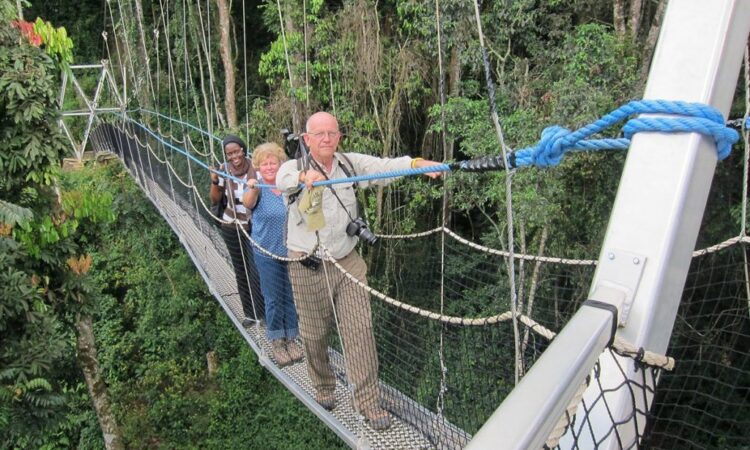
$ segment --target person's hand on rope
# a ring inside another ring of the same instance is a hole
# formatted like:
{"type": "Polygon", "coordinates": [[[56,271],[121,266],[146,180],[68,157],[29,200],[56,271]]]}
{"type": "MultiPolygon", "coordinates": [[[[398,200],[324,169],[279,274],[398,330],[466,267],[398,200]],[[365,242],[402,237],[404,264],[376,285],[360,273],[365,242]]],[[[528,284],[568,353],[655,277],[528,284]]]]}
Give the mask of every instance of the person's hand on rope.
{"type": "Polygon", "coordinates": [[[252,190],[257,188],[258,180],[254,178],[250,178],[252,179],[248,179],[246,183],[246,190],[252,190]]]}
{"type": "Polygon", "coordinates": [[[299,177],[299,182],[306,185],[307,189],[313,189],[312,183],[319,181],[323,181],[327,178],[321,173],[317,171],[313,170],[301,171],[299,177]]]}
{"type": "MultiPolygon", "coordinates": [[[[421,158],[413,158],[411,164],[412,169],[438,165],[441,165],[442,163],[434,161],[429,160],[425,160],[421,158]]],[[[440,172],[428,172],[423,174],[433,179],[436,179],[442,176],[443,172],[439,171],[440,172]]]]}
{"type": "Polygon", "coordinates": [[[249,178],[245,184],[245,188],[242,197],[242,202],[245,207],[250,209],[254,208],[257,203],[260,192],[257,186],[259,182],[256,178],[249,178]]]}
{"type": "Polygon", "coordinates": [[[217,167],[213,166],[209,168],[211,181],[213,185],[218,185],[219,183],[219,176],[217,172],[215,171],[219,170],[217,167]]]}

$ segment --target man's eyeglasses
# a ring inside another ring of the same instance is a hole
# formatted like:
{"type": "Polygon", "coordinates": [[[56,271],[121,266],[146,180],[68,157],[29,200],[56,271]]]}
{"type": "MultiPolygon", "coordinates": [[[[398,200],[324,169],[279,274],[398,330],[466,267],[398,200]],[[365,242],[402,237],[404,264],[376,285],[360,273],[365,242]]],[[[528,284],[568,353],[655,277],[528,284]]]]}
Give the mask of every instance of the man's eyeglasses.
{"type": "Polygon", "coordinates": [[[321,131],[319,132],[309,132],[305,134],[312,136],[314,138],[319,140],[325,138],[323,137],[327,137],[330,139],[334,139],[342,135],[339,131],[321,131]]]}

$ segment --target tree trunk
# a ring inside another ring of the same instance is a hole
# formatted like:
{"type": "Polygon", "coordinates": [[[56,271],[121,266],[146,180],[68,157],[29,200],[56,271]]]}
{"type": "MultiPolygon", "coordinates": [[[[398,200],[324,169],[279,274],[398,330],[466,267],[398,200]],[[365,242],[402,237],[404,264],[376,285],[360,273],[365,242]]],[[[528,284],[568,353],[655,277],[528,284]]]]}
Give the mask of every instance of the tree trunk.
{"type": "Polygon", "coordinates": [[[644,8],[643,0],[630,0],[630,9],[629,26],[629,30],[633,39],[637,39],[641,28],[643,16],[643,6],[644,8]]]}
{"type": "Polygon", "coordinates": [[[77,359],[83,371],[87,385],[103,434],[106,450],[119,450],[124,449],[123,441],[115,417],[111,410],[111,405],[108,397],[106,384],[102,378],[97,356],[96,346],[92,328],[92,320],[90,315],[78,316],[76,323],[77,333],[77,359]]]}
{"type": "Polygon", "coordinates": [[[614,0],[613,9],[613,18],[614,26],[616,33],[618,37],[623,37],[626,32],[626,21],[625,6],[626,0],[614,0]]]}
{"type": "MultiPolygon", "coordinates": [[[[448,91],[448,98],[456,98],[460,94],[461,74],[460,50],[458,44],[454,44],[450,52],[449,66],[447,83],[448,91]]],[[[446,145],[444,157],[447,161],[453,159],[454,141],[453,139],[448,139],[446,145]]]]}
{"type": "Polygon", "coordinates": [[[217,355],[215,351],[210,351],[206,354],[207,362],[207,368],[209,377],[213,378],[217,372],[219,364],[217,355]]]}
{"type": "Polygon", "coordinates": [[[235,80],[235,69],[232,57],[231,41],[230,40],[231,20],[228,7],[226,0],[216,0],[218,8],[220,37],[220,52],[225,72],[225,103],[227,122],[228,127],[233,129],[238,126],[236,107],[235,80]]]}
{"type": "Polygon", "coordinates": [[[643,47],[644,49],[644,54],[641,67],[640,82],[637,92],[643,91],[648,75],[652,58],[655,50],[656,43],[658,38],[666,7],[667,1],[665,0],[660,0],[657,6],[650,29],[643,47]]]}

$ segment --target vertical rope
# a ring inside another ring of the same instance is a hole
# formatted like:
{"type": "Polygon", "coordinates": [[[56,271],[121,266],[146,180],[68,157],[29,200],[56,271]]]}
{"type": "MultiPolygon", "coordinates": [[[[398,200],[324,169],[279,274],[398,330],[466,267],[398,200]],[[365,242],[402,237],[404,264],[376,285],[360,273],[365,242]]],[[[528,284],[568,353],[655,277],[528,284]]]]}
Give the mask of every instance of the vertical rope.
{"type": "Polygon", "coordinates": [[[745,48],[744,61],[745,104],[746,108],[742,123],[742,132],[744,147],[743,170],[742,204],[741,217],[741,222],[740,237],[746,236],[747,206],[748,186],[749,150],[750,146],[749,142],[749,135],[750,131],[746,125],[747,120],[750,116],[750,70],[748,67],[750,64],[750,40],[745,48]]]}
{"type": "Polygon", "coordinates": [[[126,31],[127,27],[124,21],[124,15],[121,2],[118,1],[118,8],[120,15],[121,33],[122,33],[127,61],[123,64],[127,64],[124,71],[124,80],[127,80],[127,69],[129,66],[133,79],[133,83],[136,96],[139,92],[139,88],[137,82],[136,84],[135,75],[129,43],[129,39],[126,31]]]}
{"type": "Polygon", "coordinates": [[[150,63],[146,46],[146,40],[145,33],[143,29],[143,23],[142,19],[143,15],[142,3],[138,2],[135,3],[136,9],[136,19],[141,49],[142,47],[144,61],[142,62],[145,66],[146,80],[147,90],[149,90],[155,106],[157,102],[152,76],[150,70],[150,63]]]}
{"type": "Polygon", "coordinates": [[[285,59],[290,86],[290,90],[292,107],[292,111],[293,117],[298,117],[297,110],[294,91],[295,91],[292,74],[289,55],[287,42],[285,34],[285,30],[280,0],[276,0],[279,18],[280,27],[281,33],[285,56],[285,59]]]}
{"type": "Polygon", "coordinates": [[[246,17],[245,6],[246,8],[245,0],[242,0],[243,32],[243,64],[244,84],[245,106],[245,130],[246,128],[245,138],[249,140],[249,117],[250,111],[249,107],[248,94],[247,57],[247,49],[246,36],[247,30],[246,17]]]}
{"type": "MultiPolygon", "coordinates": [[[[435,7],[439,77],[439,98],[441,106],[441,136],[443,151],[443,160],[445,160],[447,155],[446,136],[445,105],[444,76],[442,56],[442,45],[441,28],[440,7],[439,0],[435,0],[435,7]]],[[[446,328],[446,324],[440,323],[439,350],[439,357],[441,373],[440,384],[440,388],[438,396],[436,409],[439,416],[443,416],[444,402],[445,393],[447,392],[447,367],[445,363],[444,346],[444,332],[446,328]]],[[[441,231],[440,289],[440,315],[444,314],[445,292],[445,254],[446,250],[445,233],[441,231]]],[[[441,226],[445,227],[447,219],[447,191],[445,181],[443,184],[443,195],[441,217],[441,226]]]]}
{"type": "Polygon", "coordinates": [[[329,54],[328,69],[329,79],[330,93],[331,103],[333,115],[336,116],[336,108],[334,91],[332,74],[332,70],[331,68],[332,64],[331,59],[329,54]]]}
{"type": "MultiPolygon", "coordinates": [[[[114,14],[113,14],[111,5],[109,1],[107,1],[107,5],[109,12],[110,17],[112,21],[112,27],[115,43],[116,53],[117,51],[118,62],[121,74],[123,85],[123,101],[127,106],[127,82],[126,65],[122,59],[122,54],[119,43],[117,37],[117,31],[114,14]]],[[[107,42],[107,50],[109,55],[109,46],[107,42]]],[[[107,41],[107,37],[105,34],[105,41],[107,41]]]]}
{"type": "MultiPolygon", "coordinates": [[[[169,93],[170,103],[170,117],[171,115],[173,97],[176,97],[177,114],[181,121],[183,119],[182,110],[179,99],[179,90],[177,85],[175,72],[172,61],[173,59],[170,42],[169,33],[169,29],[166,20],[166,14],[164,12],[164,3],[160,0],[160,5],[162,21],[162,25],[165,35],[165,41],[167,53],[167,66],[169,81],[168,85],[170,86],[169,93]]],[[[171,131],[171,124],[170,126],[170,133],[171,131]]]]}
{"type": "MultiPolygon", "coordinates": [[[[513,320],[514,343],[516,356],[515,361],[515,383],[518,383],[520,375],[520,356],[519,339],[516,304],[515,268],[512,199],[512,172],[506,165],[506,208],[508,235],[508,273],[510,288],[510,306],[513,320]]],[[[474,0],[474,5],[478,35],[483,60],[492,119],[500,145],[504,161],[507,161],[507,154],[509,150],[505,144],[503,132],[498,116],[495,95],[495,89],[491,74],[489,58],[485,45],[479,9],[478,0],[474,0]]]]}
{"type": "MultiPolygon", "coordinates": [[[[199,211],[197,196],[199,195],[196,188],[196,184],[192,173],[191,160],[187,155],[190,150],[190,131],[183,125],[181,126],[182,136],[184,141],[186,154],[186,161],[191,188],[190,192],[195,210],[199,211]]],[[[183,71],[185,80],[184,84],[185,94],[185,104],[186,110],[188,110],[189,94],[189,66],[187,56],[187,51],[186,14],[183,1],[182,27],[183,39],[182,43],[183,47],[183,71]]],[[[198,226],[201,232],[204,233],[204,226],[202,221],[198,221],[198,226]]],[[[157,68],[159,63],[159,47],[157,42],[157,68]]],[[[176,74],[173,80],[176,86],[176,74]]],[[[158,28],[155,31],[158,37],[158,28]]],[[[180,119],[183,120],[181,115],[180,111],[180,119]]],[[[178,95],[178,105],[180,104],[178,95]]],[[[162,18],[164,17],[162,9],[162,18]]],[[[157,71],[157,77],[160,75],[157,71]]],[[[160,121],[160,116],[156,116],[158,117],[160,121]]]]}
{"type": "Polygon", "coordinates": [[[305,79],[306,105],[308,112],[310,109],[310,100],[309,77],[309,69],[308,46],[308,32],[306,18],[306,0],[303,0],[303,24],[304,46],[305,72],[305,79]]]}
{"type": "MultiPolygon", "coordinates": [[[[165,22],[165,16],[169,14],[164,12],[164,3],[160,0],[159,2],[162,21],[164,25],[165,35],[165,39],[167,51],[168,69],[169,79],[171,82],[174,78],[174,70],[172,64],[172,60],[171,51],[169,43],[169,32],[165,22]]],[[[170,191],[173,201],[176,201],[176,196],[171,171],[167,170],[170,186],[170,191]]],[[[170,162],[169,155],[163,142],[158,142],[159,147],[162,149],[165,161],[170,162]]],[[[174,95],[178,95],[177,104],[178,113],[181,119],[182,118],[181,109],[179,103],[179,99],[177,86],[175,81],[174,86],[174,95]]],[[[170,112],[170,117],[172,114],[172,84],[169,84],[170,112]]],[[[174,136],[173,127],[173,122],[169,121],[170,135],[174,136]]],[[[157,124],[159,133],[163,134],[160,123],[160,120],[157,124]]]]}
{"type": "MultiPolygon", "coordinates": [[[[203,127],[201,116],[201,111],[204,110],[206,114],[207,128],[210,128],[208,124],[210,120],[210,113],[208,110],[208,101],[204,95],[205,104],[200,104],[199,99],[193,78],[191,66],[189,63],[188,46],[188,16],[189,10],[187,0],[183,0],[183,33],[184,39],[183,44],[184,60],[187,71],[185,83],[189,87],[189,91],[192,95],[192,103],[195,109],[195,114],[199,129],[203,127]]],[[[207,162],[211,164],[220,162],[214,152],[214,140],[206,138],[205,134],[200,134],[201,143],[204,149],[208,147],[210,155],[207,162]]],[[[203,94],[203,75],[202,60],[198,42],[196,41],[197,54],[199,58],[199,71],[201,83],[201,91],[203,94]]],[[[186,109],[189,103],[186,99],[186,109]]]]}
{"type": "Polygon", "coordinates": [[[109,14],[112,19],[112,30],[115,36],[115,47],[117,50],[117,58],[119,59],[120,67],[122,73],[123,93],[125,104],[128,105],[128,98],[127,94],[128,90],[128,63],[132,63],[128,57],[127,47],[128,43],[128,37],[125,33],[125,26],[122,20],[122,6],[118,0],[117,5],[118,12],[120,13],[119,23],[120,21],[120,32],[122,35],[123,46],[125,46],[124,50],[120,49],[119,39],[117,39],[117,26],[115,22],[115,16],[112,10],[112,5],[107,1],[107,5],[109,8],[109,14]]]}
{"type": "MultiPolygon", "coordinates": [[[[156,46],[157,68],[157,89],[159,90],[159,94],[158,98],[160,98],[160,57],[158,39],[158,28],[157,31],[157,39],[155,40],[156,46]]],[[[149,171],[152,180],[156,180],[154,175],[153,168],[150,155],[150,152],[147,152],[147,159],[149,167],[149,171]]],[[[160,130],[161,124],[161,118],[157,115],[157,125],[160,130]]],[[[148,187],[148,192],[152,194],[151,190],[148,187]]],[[[161,198],[159,198],[159,202],[161,202],[161,198]]],[[[166,35],[165,38],[169,38],[166,35]]]]}
{"type": "MultiPolygon", "coordinates": [[[[217,125],[221,126],[222,122],[220,116],[220,109],[218,105],[217,95],[214,88],[213,63],[211,53],[211,43],[210,8],[210,2],[207,0],[207,4],[209,4],[207,11],[207,26],[204,26],[203,18],[203,14],[200,6],[200,2],[197,2],[199,23],[201,30],[201,41],[207,60],[207,65],[209,80],[209,91],[211,95],[211,102],[210,106],[213,110],[216,120],[217,125]]],[[[209,133],[213,133],[213,129],[209,129],[209,133]]]]}
{"type": "MultiPolygon", "coordinates": [[[[745,100],[746,108],[744,117],[742,123],[742,132],[744,147],[743,174],[742,205],[740,237],[746,237],[748,186],[750,165],[750,132],[746,125],[747,121],[750,116],[750,41],[746,46],[744,56],[745,100]]],[[[742,249],[744,264],[744,271],[746,287],[746,295],[748,303],[748,313],[750,316],[750,272],[748,266],[747,252],[743,244],[742,249]]]]}

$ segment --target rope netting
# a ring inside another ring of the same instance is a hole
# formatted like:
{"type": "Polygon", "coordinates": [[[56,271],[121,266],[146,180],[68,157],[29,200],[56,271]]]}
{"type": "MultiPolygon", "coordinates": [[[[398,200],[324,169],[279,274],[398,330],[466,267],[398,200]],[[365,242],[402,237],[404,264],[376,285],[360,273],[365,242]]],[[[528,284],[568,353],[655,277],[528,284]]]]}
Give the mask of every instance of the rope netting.
{"type": "MultiPolygon", "coordinates": [[[[267,356],[277,363],[267,332],[268,318],[262,297],[267,292],[288,292],[299,307],[298,296],[326,297],[328,303],[304,315],[332,323],[334,332],[322,336],[335,377],[335,413],[346,407],[348,413],[338,419],[357,435],[366,437],[373,448],[462,448],[498,406],[558,332],[585,301],[595,266],[594,260],[551,257],[545,254],[515,254],[516,314],[511,314],[507,253],[499,236],[488,238],[488,230],[457,229],[441,226],[443,197],[438,194],[416,206],[409,200],[423,196],[431,188],[424,180],[407,177],[382,191],[383,217],[370,221],[379,238],[375,246],[360,244],[361,256],[368,266],[365,283],[355,262],[326,260],[327,248],[317,252],[325,260],[316,271],[299,262],[308,255],[293,258],[259,246],[252,234],[230,222],[217,220],[208,209],[209,171],[169,146],[176,146],[202,160],[210,160],[213,155],[194,146],[196,130],[183,125],[169,136],[183,136],[179,142],[159,133],[150,134],[132,123],[101,124],[92,137],[95,148],[115,149],[158,208],[176,207],[193,231],[180,235],[186,247],[214,246],[220,259],[197,260],[206,274],[222,264],[227,269],[221,277],[209,279],[238,321],[267,356]],[[395,420],[389,431],[372,432],[365,409],[373,397],[395,420]],[[374,346],[345,337],[348,332],[360,336],[370,313],[374,346]],[[287,266],[289,278],[263,276],[268,260],[287,266]],[[341,298],[360,299],[351,310],[341,305],[341,298]],[[414,224],[415,207],[426,221],[414,224]],[[514,322],[518,328],[518,346],[514,341],[514,322]],[[376,360],[377,370],[366,368],[376,360]],[[376,372],[377,382],[367,378],[376,372]],[[291,283],[299,290],[289,293],[291,283]]],[[[670,349],[677,362],[675,372],[661,370],[674,362],[618,342],[611,350],[615,362],[641,364],[643,380],[629,380],[614,388],[604,387],[599,398],[572,405],[556,431],[548,446],[561,448],[586,448],[613,437],[618,440],[624,427],[639,430],[634,441],[617,441],[623,449],[647,442],[655,448],[671,448],[684,438],[703,446],[746,442],[748,433],[749,313],[743,261],[746,240],[736,238],[696,252],[670,349]],[[635,407],[627,421],[613,421],[607,429],[591,424],[586,413],[597,402],[606,402],[609,391],[624,389],[633,393],[635,407]],[[655,379],[660,380],[654,401],[651,396],[655,379]]],[[[286,367],[300,374],[298,382],[309,395],[315,396],[303,359],[286,367]]],[[[596,384],[603,369],[598,365],[587,381],[596,384]]],[[[299,328],[324,329],[317,323],[300,323],[299,328]]],[[[269,189],[262,189],[261,199],[274,195],[269,189]]],[[[462,208],[446,205],[457,216],[462,208]]],[[[454,215],[454,223],[467,223],[454,215]]],[[[274,226],[283,231],[284,222],[274,226]]]]}

